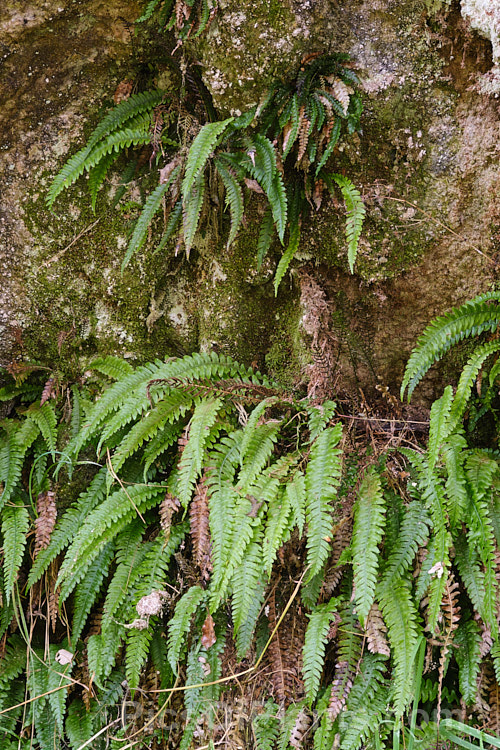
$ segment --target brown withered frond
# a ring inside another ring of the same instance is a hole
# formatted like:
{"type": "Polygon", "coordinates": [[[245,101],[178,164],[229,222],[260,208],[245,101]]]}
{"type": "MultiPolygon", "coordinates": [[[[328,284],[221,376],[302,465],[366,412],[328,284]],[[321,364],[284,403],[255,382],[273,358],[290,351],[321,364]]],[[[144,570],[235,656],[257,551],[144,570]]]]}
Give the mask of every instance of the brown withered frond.
{"type": "Polygon", "coordinates": [[[296,162],[297,166],[302,159],[306,151],[309,139],[309,131],[311,123],[305,114],[305,107],[302,106],[299,113],[299,118],[300,122],[298,140],[298,152],[296,162]]]}
{"type": "Polygon", "coordinates": [[[41,407],[51,398],[55,399],[57,392],[57,381],[54,377],[50,377],[45,384],[42,393],[40,404],[41,407]]]}
{"type": "Polygon", "coordinates": [[[500,687],[495,679],[494,679],[489,692],[489,699],[488,701],[490,709],[487,725],[488,730],[496,735],[500,735],[500,687]]]}
{"type": "Polygon", "coordinates": [[[351,674],[348,662],[344,661],[336,663],[335,676],[332,685],[328,711],[332,722],[336,719],[344,707],[353,684],[353,675],[351,674]]]}
{"type": "Polygon", "coordinates": [[[295,748],[299,748],[304,747],[307,733],[311,725],[312,719],[311,715],[307,712],[306,708],[302,707],[297,716],[290,735],[289,745],[295,748]]]}
{"type": "MultiPolygon", "coordinates": [[[[274,694],[277,701],[287,704],[302,697],[304,693],[304,687],[301,674],[302,664],[302,651],[306,628],[305,615],[300,616],[297,612],[289,611],[274,636],[269,646],[268,654],[271,671],[270,679],[273,686],[274,694]]],[[[270,631],[273,631],[279,618],[276,611],[276,601],[275,590],[270,594],[268,615],[270,631]]]]}
{"type": "Polygon", "coordinates": [[[387,628],[383,619],[382,614],[376,602],[374,602],[367,617],[365,630],[367,637],[368,650],[372,653],[377,653],[390,656],[390,648],[386,638],[387,628]]]}
{"type": "Polygon", "coordinates": [[[36,557],[41,550],[47,548],[50,542],[51,535],[55,525],[57,516],[56,497],[55,492],[51,491],[47,491],[39,494],[37,500],[37,517],[35,521],[35,543],[34,556],[36,557]]]}
{"type": "Polygon", "coordinates": [[[446,583],[441,606],[444,623],[444,632],[442,635],[442,641],[438,671],[437,722],[439,726],[441,714],[442,689],[448,654],[450,649],[454,631],[456,630],[460,621],[460,608],[458,604],[459,590],[458,584],[454,579],[453,573],[450,573],[446,583]]]}
{"type": "Polygon", "coordinates": [[[159,507],[160,523],[162,529],[168,539],[170,532],[172,518],[175,513],[180,507],[180,500],[168,492],[167,492],[159,507]]]}
{"type": "Polygon", "coordinates": [[[209,514],[208,493],[206,485],[206,478],[204,475],[197,484],[194,497],[191,503],[189,511],[190,519],[190,529],[193,548],[193,555],[195,563],[200,569],[203,581],[208,582],[212,568],[210,556],[211,552],[211,542],[209,524],[209,514]]]}

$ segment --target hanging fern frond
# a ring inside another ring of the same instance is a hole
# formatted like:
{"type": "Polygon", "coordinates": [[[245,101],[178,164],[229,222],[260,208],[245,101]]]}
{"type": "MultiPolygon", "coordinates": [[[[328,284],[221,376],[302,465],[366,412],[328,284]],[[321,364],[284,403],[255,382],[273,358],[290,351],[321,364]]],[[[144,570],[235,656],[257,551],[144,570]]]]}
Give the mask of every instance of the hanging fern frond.
{"type": "Polygon", "coordinates": [[[162,205],[163,199],[165,195],[172,183],[177,177],[180,171],[180,167],[176,167],[169,179],[166,183],[158,185],[154,191],[149,195],[139,218],[136,223],[134,230],[122,262],[121,270],[123,271],[129,262],[131,258],[142,246],[146,239],[148,230],[155,215],[162,205]]]}
{"type": "Polygon", "coordinates": [[[191,250],[200,219],[204,201],[205,189],[205,177],[202,170],[196,176],[193,184],[188,193],[184,195],[183,206],[183,237],[187,258],[191,250]]]}
{"type": "Polygon", "coordinates": [[[198,586],[192,586],[177,603],[174,614],[169,623],[168,630],[168,659],[173,672],[177,674],[179,657],[184,644],[184,638],[190,627],[192,617],[207,595],[204,590],[198,586]]]}
{"type": "Polygon", "coordinates": [[[163,490],[153,485],[135,486],[118,490],[111,494],[95,509],[88,515],[67,551],[59,572],[58,584],[61,588],[60,595],[60,602],[64,601],[78,583],[84,576],[92,563],[106,544],[125,528],[128,523],[137,515],[158,504],[163,495],[163,490]]]}
{"type": "Polygon", "coordinates": [[[426,544],[429,535],[430,519],[426,510],[419,501],[413,501],[407,508],[396,541],[390,550],[387,560],[383,566],[383,573],[380,583],[380,588],[390,588],[395,580],[404,576],[414,559],[418,549],[426,544]]]}
{"type": "Polygon", "coordinates": [[[362,626],[374,601],[379,561],[379,545],[382,539],[385,509],[385,502],[382,490],[380,478],[374,469],[368,469],[358,490],[358,497],[355,508],[352,548],[354,581],[357,612],[362,626]]]}
{"type": "Polygon", "coordinates": [[[371,733],[380,731],[382,713],[386,708],[388,687],[384,679],[384,675],[386,667],[386,658],[380,655],[366,654],[362,662],[361,669],[355,680],[346,705],[346,710],[342,712],[339,724],[342,750],[357,750],[371,733]]]}
{"type": "Polygon", "coordinates": [[[215,158],[215,165],[225,187],[225,197],[226,207],[229,206],[231,218],[231,225],[227,243],[227,248],[233,243],[243,220],[244,205],[243,194],[241,186],[234,174],[226,167],[221,159],[215,158]]]}
{"type": "Polygon", "coordinates": [[[231,117],[224,120],[206,124],[202,128],[194,140],[191,146],[186,163],[185,172],[182,187],[182,194],[185,201],[194,184],[196,178],[203,170],[211,153],[213,152],[220,138],[235,118],[231,117]]]}
{"type": "Polygon", "coordinates": [[[26,419],[21,428],[5,419],[2,424],[4,436],[0,446],[0,481],[2,488],[2,492],[0,496],[0,508],[8,502],[17,488],[21,475],[26,452],[36,439],[40,431],[39,427],[34,420],[26,419]]]}
{"type": "Polygon", "coordinates": [[[307,540],[307,563],[310,567],[308,581],[315,576],[319,571],[328,557],[332,532],[332,509],[331,502],[335,499],[341,474],[341,451],[337,447],[342,435],[342,427],[340,423],[333,427],[328,427],[318,436],[311,449],[310,457],[305,476],[306,498],[306,520],[308,529],[307,540]]]}
{"type": "Polygon", "coordinates": [[[415,662],[419,631],[417,624],[417,616],[408,584],[404,580],[400,579],[395,581],[390,589],[384,589],[379,596],[381,609],[388,629],[388,634],[394,661],[393,676],[393,692],[394,710],[399,717],[404,712],[410,699],[415,670],[415,662]]]}
{"type": "Polygon", "coordinates": [[[348,245],[348,262],[351,273],[354,273],[354,266],[357,255],[359,240],[361,234],[366,211],[363,201],[359,192],[348,178],[339,174],[332,174],[332,178],[340,188],[344,199],[347,215],[345,232],[348,245]]]}
{"type": "Polygon", "coordinates": [[[476,700],[477,690],[477,681],[479,670],[481,656],[480,651],[480,643],[481,639],[478,625],[475,621],[470,620],[465,622],[463,620],[459,625],[454,638],[454,643],[458,648],[456,651],[456,657],[459,668],[459,681],[461,694],[465,702],[470,705],[476,700]]]}
{"type": "Polygon", "coordinates": [[[104,580],[107,575],[114,553],[114,547],[113,542],[109,542],[101,551],[97,558],[90,566],[83,580],[77,585],[74,595],[74,601],[72,635],[72,641],[76,644],[81,635],[87,619],[99,595],[104,580]]]}
{"type": "Polygon", "coordinates": [[[430,470],[432,471],[437,460],[441,445],[453,428],[449,423],[450,419],[450,413],[452,408],[453,394],[451,386],[447,386],[444,391],[443,396],[435,401],[432,405],[430,415],[429,439],[428,442],[427,458],[430,470]]]}
{"type": "Polygon", "coordinates": [[[186,508],[191,498],[195,484],[201,473],[205,452],[211,436],[211,429],[214,425],[218,414],[223,404],[222,398],[200,400],[194,411],[190,424],[189,439],[183,451],[179,466],[179,474],[178,495],[182,504],[186,508]]]}
{"type": "Polygon", "coordinates": [[[30,524],[29,513],[22,503],[18,502],[7,505],[2,512],[2,521],[1,526],[2,530],[4,559],[3,561],[4,575],[4,590],[7,604],[9,603],[13,589],[22,561],[27,540],[27,534],[30,524]]]}
{"type": "Polygon", "coordinates": [[[339,599],[331,599],[328,603],[316,606],[312,613],[308,615],[309,623],[306,632],[303,653],[303,671],[305,688],[309,705],[315,700],[320,685],[320,681],[323,668],[326,646],[330,625],[338,609],[339,599]]]}
{"type": "Polygon", "coordinates": [[[497,327],[500,320],[500,305],[490,303],[500,300],[500,292],[490,292],[479,296],[447,314],[432,321],[419,338],[407,364],[401,388],[401,399],[408,388],[408,401],[415,388],[430,367],[437,361],[455,344],[462,340],[471,336],[476,336],[487,331],[493,332],[497,327]]]}
{"type": "Polygon", "coordinates": [[[476,379],[479,372],[485,361],[491,354],[500,350],[500,341],[494,340],[476,348],[473,354],[467,362],[461,374],[453,402],[451,408],[449,430],[452,431],[456,429],[461,421],[465,412],[471,393],[472,387],[476,379]]]}

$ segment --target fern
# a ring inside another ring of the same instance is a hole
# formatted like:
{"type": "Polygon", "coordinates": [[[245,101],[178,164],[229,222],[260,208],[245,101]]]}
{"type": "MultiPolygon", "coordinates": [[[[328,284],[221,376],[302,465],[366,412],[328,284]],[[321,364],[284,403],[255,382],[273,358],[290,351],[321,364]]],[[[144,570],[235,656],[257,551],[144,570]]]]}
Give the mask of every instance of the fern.
{"type": "MultiPolygon", "coordinates": [[[[257,614],[261,607],[255,608],[255,599],[262,601],[263,584],[262,537],[262,531],[258,527],[254,530],[254,534],[245,554],[245,564],[236,569],[233,578],[232,615],[235,634],[239,633],[240,629],[249,619],[249,615],[257,609],[257,614]]],[[[255,624],[255,618],[252,623],[255,624]]]]}
{"type": "Polygon", "coordinates": [[[196,178],[204,168],[210,155],[216,146],[220,137],[232,122],[234,118],[230,117],[222,121],[215,122],[204,125],[194,140],[191,146],[186,163],[184,178],[182,184],[182,194],[185,200],[189,194],[194,184],[196,178]]]}
{"type": "Polygon", "coordinates": [[[290,233],[288,246],[285,252],[282,256],[277,267],[274,280],[275,297],[277,294],[279,285],[286,272],[298,249],[300,240],[300,226],[297,218],[290,226],[290,233]]]}
{"type": "Polygon", "coordinates": [[[264,709],[262,713],[258,714],[253,718],[252,727],[255,739],[256,750],[273,750],[276,741],[279,733],[279,722],[277,714],[279,707],[273,700],[267,700],[264,705],[264,709]]]}
{"type": "Polygon", "coordinates": [[[117,490],[88,515],[83,525],[76,534],[74,539],[67,551],[59,572],[58,584],[61,588],[59,600],[64,601],[84,575],[103,547],[121,531],[136,515],[138,511],[142,512],[158,503],[162,495],[162,490],[154,486],[138,486],[117,490]]]}
{"type": "Polygon", "coordinates": [[[190,500],[195,483],[201,472],[205,452],[210,436],[210,431],[214,424],[218,413],[222,407],[222,399],[218,399],[201,401],[195,408],[190,425],[190,436],[183,452],[179,466],[179,482],[178,489],[180,501],[186,508],[190,500]]]}
{"type": "Polygon", "coordinates": [[[500,341],[491,341],[481,346],[476,348],[473,355],[468,360],[462,372],[451,408],[449,431],[455,430],[458,426],[465,412],[470,397],[473,384],[485,360],[493,353],[500,349],[500,341]]]}
{"type": "Polygon", "coordinates": [[[428,326],[420,337],[407,363],[401,389],[401,399],[407,388],[409,400],[415,388],[432,364],[441,359],[452,346],[465,338],[478,335],[489,330],[493,332],[496,328],[500,319],[500,305],[489,304],[499,300],[500,292],[491,292],[479,296],[447,314],[437,318],[428,326]]]}
{"type": "Polygon", "coordinates": [[[333,428],[327,428],[318,436],[311,449],[310,459],[307,467],[305,479],[306,497],[305,515],[308,528],[307,545],[307,564],[310,568],[308,581],[318,573],[328,556],[330,547],[329,541],[332,531],[332,511],[331,502],[335,498],[341,472],[341,451],[336,447],[341,438],[342,432],[342,427],[340,423],[333,428]]]}
{"type": "Polygon", "coordinates": [[[379,655],[366,654],[363,660],[361,670],[355,681],[347,703],[346,709],[341,715],[341,720],[339,726],[341,737],[341,746],[343,750],[357,750],[372,733],[379,731],[382,713],[386,709],[387,695],[387,685],[384,680],[386,665],[384,658],[379,655]]]}
{"type": "Polygon", "coordinates": [[[453,394],[451,386],[447,386],[442,397],[434,402],[431,407],[428,449],[427,453],[429,468],[432,471],[438,458],[439,451],[442,443],[447,436],[453,429],[449,424],[453,398],[453,394]]]}
{"type": "Polygon", "coordinates": [[[458,648],[456,652],[456,657],[459,668],[459,677],[460,691],[464,701],[468,704],[472,704],[476,700],[477,688],[477,682],[481,657],[480,650],[480,634],[478,626],[472,619],[468,621],[462,621],[459,626],[454,639],[454,643],[458,648]]]}
{"type": "Polygon", "coordinates": [[[113,543],[109,542],[101,551],[97,558],[90,566],[83,581],[76,586],[74,597],[73,625],[72,630],[72,641],[76,644],[81,635],[88,616],[97,599],[112,560],[114,552],[113,543]]]}
{"type": "Polygon", "coordinates": [[[346,225],[346,237],[348,245],[348,262],[351,273],[353,273],[357,254],[358,246],[366,211],[359,192],[348,178],[339,174],[333,174],[332,177],[340,188],[345,202],[347,214],[346,225]]]}
{"type": "Polygon", "coordinates": [[[419,548],[425,546],[429,535],[430,519],[426,511],[419,502],[414,501],[407,507],[398,536],[383,568],[383,573],[380,583],[380,589],[391,588],[395,580],[403,577],[410,567],[419,548]]]}
{"type": "Polygon", "coordinates": [[[339,599],[331,599],[328,603],[316,606],[313,612],[309,616],[309,622],[306,633],[303,651],[303,666],[304,682],[308,701],[310,706],[317,695],[323,668],[326,646],[330,624],[337,610],[339,599]]]}
{"type": "Polygon", "coordinates": [[[385,505],[380,480],[375,471],[372,469],[367,471],[359,489],[359,495],[356,505],[352,545],[354,580],[357,612],[362,626],[374,601],[378,567],[379,547],[382,537],[385,505]]]}
{"type": "Polygon", "coordinates": [[[5,435],[0,451],[0,481],[3,485],[3,490],[0,496],[0,509],[9,501],[16,489],[20,479],[25,455],[27,451],[39,434],[39,428],[34,420],[26,419],[21,427],[5,420],[2,424],[5,435]]]}
{"type": "Polygon", "coordinates": [[[417,616],[408,584],[404,580],[400,579],[395,581],[390,589],[385,589],[379,593],[380,603],[386,625],[394,661],[393,676],[394,685],[393,689],[394,711],[399,716],[404,712],[411,697],[414,675],[414,669],[419,633],[417,625],[417,616]]]}
{"type": "Polygon", "coordinates": [[[215,158],[215,164],[218,172],[223,182],[226,193],[226,207],[229,206],[231,217],[231,226],[227,242],[227,248],[234,242],[243,219],[244,203],[242,189],[236,177],[230,170],[225,167],[223,161],[219,158],[215,158]]]}
{"type": "Polygon", "coordinates": [[[183,596],[176,605],[175,612],[169,623],[168,630],[168,660],[174,673],[177,673],[179,657],[184,644],[183,640],[190,627],[192,617],[200,605],[204,600],[206,595],[203,589],[198,586],[192,586],[183,596]]]}
{"type": "Polygon", "coordinates": [[[18,503],[8,505],[3,509],[2,518],[2,528],[4,559],[3,563],[4,569],[4,589],[7,605],[13,593],[14,586],[22,561],[27,539],[27,534],[30,523],[29,515],[27,510],[22,504],[18,503]]]}
{"type": "Polygon", "coordinates": [[[121,265],[122,272],[129,262],[132,256],[141,248],[145,241],[149,227],[154,216],[161,207],[164,196],[180,172],[180,166],[173,171],[169,179],[166,183],[158,185],[154,191],[149,195],[139,218],[136,224],[130,241],[121,265]]]}

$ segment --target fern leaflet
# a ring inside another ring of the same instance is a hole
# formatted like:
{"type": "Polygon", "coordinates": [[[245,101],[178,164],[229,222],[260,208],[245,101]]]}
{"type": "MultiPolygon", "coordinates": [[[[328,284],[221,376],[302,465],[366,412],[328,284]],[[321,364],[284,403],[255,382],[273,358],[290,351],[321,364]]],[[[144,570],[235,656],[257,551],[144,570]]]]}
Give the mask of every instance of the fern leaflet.
{"type": "Polygon", "coordinates": [[[323,668],[326,646],[330,624],[338,608],[339,599],[331,599],[328,603],[316,606],[309,616],[309,623],[306,632],[303,653],[303,666],[304,682],[308,701],[310,706],[315,699],[319,689],[321,676],[323,668]]]}

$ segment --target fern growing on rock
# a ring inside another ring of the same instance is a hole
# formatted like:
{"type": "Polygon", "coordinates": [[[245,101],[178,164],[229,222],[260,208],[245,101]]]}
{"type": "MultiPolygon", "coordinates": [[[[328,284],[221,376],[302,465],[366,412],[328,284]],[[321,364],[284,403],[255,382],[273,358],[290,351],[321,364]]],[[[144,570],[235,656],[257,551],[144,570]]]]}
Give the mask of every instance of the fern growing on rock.
{"type": "MultiPolygon", "coordinates": [[[[47,383],[5,385],[0,396],[12,406],[0,432],[1,570],[0,738],[7,748],[11,737],[32,725],[31,744],[37,750],[106,746],[112,726],[115,737],[130,743],[151,729],[154,742],[162,742],[161,715],[172,699],[176,720],[171,742],[185,748],[223,736],[216,720],[227,696],[237,683],[243,701],[258,688],[260,701],[245,708],[257,747],[361,748],[374,744],[391,748],[389,728],[383,717],[390,711],[393,737],[434,737],[451,726],[443,719],[445,708],[461,702],[472,732],[494,731],[500,671],[498,566],[500,538],[500,462],[496,451],[472,445],[464,428],[464,406],[471,405],[471,383],[489,349],[486,341],[472,357],[454,395],[450,385],[431,408],[428,443],[397,449],[406,471],[396,479],[389,455],[361,458],[354,479],[343,472],[344,458],[351,448],[334,402],[313,403],[226,357],[208,353],[134,366],[116,357],[101,357],[90,364],[95,376],[85,388],[72,386],[72,407],[81,417],[64,413],[58,399],[47,400],[47,383]],[[122,704],[128,699],[153,705],[151,722],[136,714],[123,721],[122,704]],[[417,727],[407,716],[420,704],[432,703],[436,722],[417,727]],[[90,399],[103,375],[107,382],[99,397],[90,399]]],[[[426,339],[444,340],[437,326],[426,339]]],[[[495,384],[497,367],[493,364],[488,378],[495,384]]],[[[495,296],[478,302],[490,308],[495,296]]],[[[187,177],[195,184],[195,169],[187,177]]]]}
{"type": "MultiPolygon", "coordinates": [[[[348,177],[328,170],[340,140],[358,130],[362,108],[356,75],[346,64],[346,55],[313,55],[303,61],[298,74],[288,82],[273,85],[261,103],[239,116],[218,119],[203,84],[191,73],[187,80],[195,83],[205,102],[204,116],[209,122],[200,119],[193,130],[186,130],[179,143],[172,121],[181,115],[182,107],[159,90],[134,94],[114,108],[98,125],[83,148],[70,158],[53,180],[47,194],[47,204],[51,209],[59,194],[86,172],[94,210],[99,189],[120,153],[133,147],[148,146],[151,152],[150,161],[158,166],[159,183],[147,197],[130,239],[122,264],[122,270],[146,241],[151,223],[158,212],[163,208],[164,228],[157,244],[157,250],[163,248],[175,235],[188,256],[203,228],[210,228],[214,221],[213,195],[223,195],[221,203],[229,213],[228,247],[234,242],[243,223],[249,194],[262,194],[267,203],[256,249],[257,262],[259,266],[275,238],[285,249],[276,270],[275,292],[299,248],[301,225],[311,206],[319,210],[325,193],[332,194],[339,188],[346,207],[346,233],[348,266],[353,273],[365,210],[360,194],[348,177]]],[[[189,26],[194,6],[188,3],[188,15],[180,15],[189,26]]],[[[178,2],[174,10],[170,4],[172,19],[178,17],[178,2]]],[[[136,175],[133,169],[128,179],[136,175]]]]}

